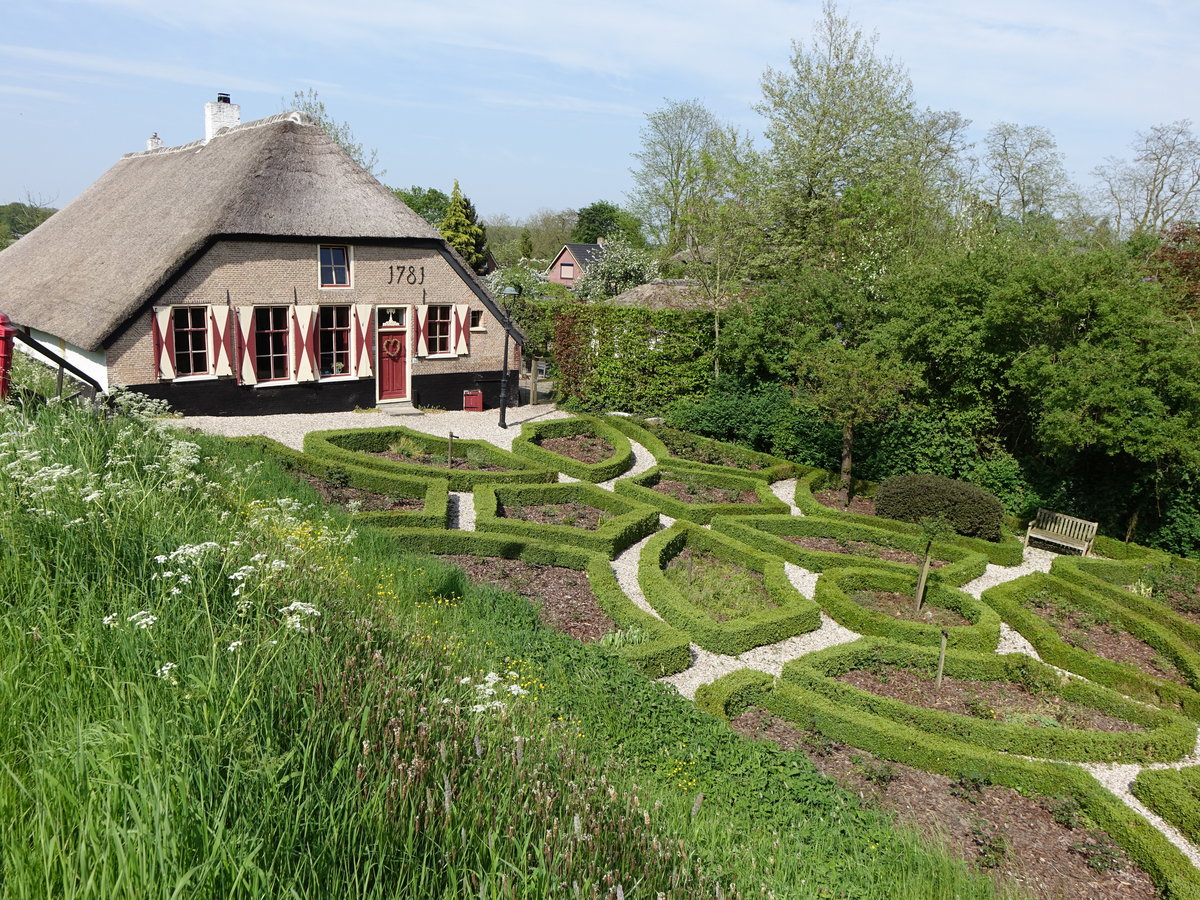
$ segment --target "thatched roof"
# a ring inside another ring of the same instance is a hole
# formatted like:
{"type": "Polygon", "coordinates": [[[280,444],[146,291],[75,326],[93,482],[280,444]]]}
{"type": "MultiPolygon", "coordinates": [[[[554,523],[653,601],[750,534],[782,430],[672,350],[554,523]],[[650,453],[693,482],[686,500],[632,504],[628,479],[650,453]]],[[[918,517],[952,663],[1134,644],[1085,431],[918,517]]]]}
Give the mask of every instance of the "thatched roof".
{"type": "Polygon", "coordinates": [[[605,302],[615,305],[653,309],[666,309],[689,310],[706,308],[707,304],[698,282],[684,279],[655,279],[650,282],[631,288],[605,302]]]}
{"type": "MultiPolygon", "coordinates": [[[[303,112],[283,113],[220,132],[207,142],[127,154],[76,199],[35,230],[0,253],[0,309],[19,324],[52,334],[88,351],[100,349],[115,330],[147,304],[175,273],[213,240],[221,236],[329,239],[416,239],[449,249],[436,230],[358,165],[303,112]]],[[[462,266],[477,293],[485,291],[466,265],[462,266]]],[[[462,260],[450,249],[451,261],[462,260]]]]}

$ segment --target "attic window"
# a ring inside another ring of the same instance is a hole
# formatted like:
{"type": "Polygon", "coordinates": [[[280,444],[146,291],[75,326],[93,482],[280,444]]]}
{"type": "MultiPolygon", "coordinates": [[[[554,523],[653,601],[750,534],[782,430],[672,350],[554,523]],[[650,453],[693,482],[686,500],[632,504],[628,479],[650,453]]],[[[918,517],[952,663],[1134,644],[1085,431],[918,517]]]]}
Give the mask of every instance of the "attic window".
{"type": "Polygon", "coordinates": [[[321,245],[319,249],[320,273],[320,287],[351,287],[349,261],[349,248],[345,246],[329,246],[321,245]]]}
{"type": "Polygon", "coordinates": [[[569,262],[562,262],[560,265],[560,277],[564,280],[574,280],[574,264],[569,262]]]}

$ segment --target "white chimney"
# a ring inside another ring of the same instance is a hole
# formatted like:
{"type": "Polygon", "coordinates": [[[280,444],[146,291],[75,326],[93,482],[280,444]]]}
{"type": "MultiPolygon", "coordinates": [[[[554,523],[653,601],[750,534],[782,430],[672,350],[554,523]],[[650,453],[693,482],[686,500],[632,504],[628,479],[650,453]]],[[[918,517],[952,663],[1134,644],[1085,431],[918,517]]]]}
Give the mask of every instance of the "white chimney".
{"type": "Polygon", "coordinates": [[[146,143],[146,149],[149,151],[159,149],[163,146],[163,142],[155,131],[146,143]]]}
{"type": "Polygon", "coordinates": [[[240,106],[231,103],[229,94],[223,93],[218,93],[216,102],[205,103],[205,142],[211,140],[221,129],[235,127],[240,124],[240,106]]]}

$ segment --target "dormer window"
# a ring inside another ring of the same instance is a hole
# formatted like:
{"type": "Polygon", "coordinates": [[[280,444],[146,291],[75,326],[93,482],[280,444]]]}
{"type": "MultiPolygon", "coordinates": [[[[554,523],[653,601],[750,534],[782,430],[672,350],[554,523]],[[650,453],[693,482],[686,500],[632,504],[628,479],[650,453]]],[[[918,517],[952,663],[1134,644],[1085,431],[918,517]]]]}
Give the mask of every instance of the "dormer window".
{"type": "Polygon", "coordinates": [[[320,284],[321,288],[346,287],[351,287],[349,252],[348,246],[328,245],[323,245],[319,247],[320,284]]]}

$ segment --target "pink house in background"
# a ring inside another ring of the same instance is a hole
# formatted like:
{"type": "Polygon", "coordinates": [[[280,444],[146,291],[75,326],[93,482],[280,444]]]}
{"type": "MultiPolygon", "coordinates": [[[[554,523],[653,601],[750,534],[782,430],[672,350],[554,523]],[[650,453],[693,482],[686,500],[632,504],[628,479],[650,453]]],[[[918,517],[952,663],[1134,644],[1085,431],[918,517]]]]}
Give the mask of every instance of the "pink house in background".
{"type": "Polygon", "coordinates": [[[583,277],[587,269],[600,252],[603,243],[566,243],[544,273],[550,282],[561,284],[571,288],[583,277]]]}

